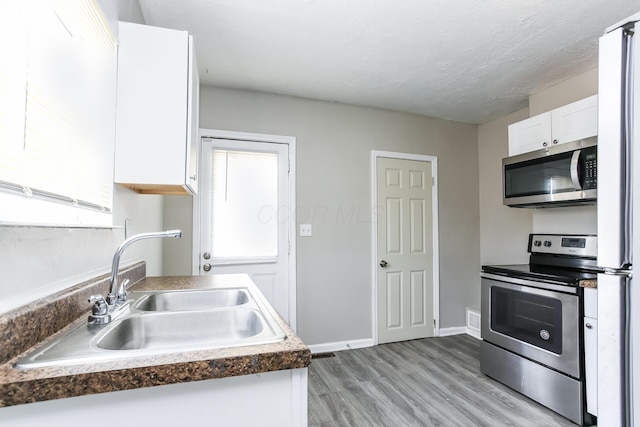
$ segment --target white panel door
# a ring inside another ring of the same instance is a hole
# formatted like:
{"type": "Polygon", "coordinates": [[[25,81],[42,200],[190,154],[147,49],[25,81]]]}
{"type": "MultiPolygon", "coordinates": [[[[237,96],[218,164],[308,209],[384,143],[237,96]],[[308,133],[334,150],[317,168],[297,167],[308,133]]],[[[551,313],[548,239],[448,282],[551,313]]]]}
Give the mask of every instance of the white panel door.
{"type": "Polygon", "coordinates": [[[377,235],[378,273],[377,295],[378,307],[378,342],[382,343],[428,337],[434,335],[433,263],[432,167],[431,162],[386,158],[377,158],[376,170],[378,211],[377,235]]]}
{"type": "Polygon", "coordinates": [[[288,323],[291,319],[289,295],[289,223],[288,144],[202,138],[202,159],[200,211],[201,228],[199,262],[199,274],[247,273],[267,299],[288,323]]]}

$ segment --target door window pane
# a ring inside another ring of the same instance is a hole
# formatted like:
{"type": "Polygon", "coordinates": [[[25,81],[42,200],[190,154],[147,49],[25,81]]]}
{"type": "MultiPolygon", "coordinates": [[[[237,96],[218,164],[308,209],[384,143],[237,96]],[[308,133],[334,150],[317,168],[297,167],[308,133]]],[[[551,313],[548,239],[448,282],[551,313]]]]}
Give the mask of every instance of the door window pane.
{"type": "Polygon", "coordinates": [[[227,258],[240,259],[251,259],[277,256],[278,230],[277,214],[278,200],[278,157],[276,153],[263,152],[236,151],[221,149],[214,149],[212,155],[211,237],[212,245],[212,254],[215,259],[227,258]]]}

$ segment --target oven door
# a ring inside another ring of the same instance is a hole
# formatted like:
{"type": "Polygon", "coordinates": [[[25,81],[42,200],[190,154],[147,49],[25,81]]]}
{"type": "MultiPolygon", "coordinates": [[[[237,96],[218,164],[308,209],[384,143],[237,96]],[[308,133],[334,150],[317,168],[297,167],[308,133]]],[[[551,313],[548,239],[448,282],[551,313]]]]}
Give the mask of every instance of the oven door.
{"type": "MultiPolygon", "coordinates": [[[[565,287],[568,291],[576,291],[575,295],[531,286],[546,286],[546,283],[516,279],[483,273],[481,284],[481,333],[483,340],[576,378],[580,378],[579,297],[575,288],[565,287]]],[[[547,285],[553,288],[561,288],[561,285],[547,285]]]]}

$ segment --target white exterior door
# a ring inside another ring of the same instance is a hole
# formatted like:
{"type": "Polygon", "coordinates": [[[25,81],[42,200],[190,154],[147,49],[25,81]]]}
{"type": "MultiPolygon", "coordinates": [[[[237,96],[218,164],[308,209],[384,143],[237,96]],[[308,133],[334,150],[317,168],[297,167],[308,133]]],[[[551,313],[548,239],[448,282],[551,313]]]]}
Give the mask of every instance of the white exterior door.
{"type": "Polygon", "coordinates": [[[203,137],[202,142],[202,162],[200,206],[200,229],[199,274],[247,273],[267,299],[285,320],[290,323],[295,314],[291,312],[289,278],[290,247],[289,226],[289,167],[288,144],[231,140],[203,137]]]}
{"type": "Polygon", "coordinates": [[[383,343],[434,336],[435,323],[434,310],[434,226],[432,194],[433,188],[432,162],[379,157],[376,161],[376,181],[378,210],[377,233],[377,298],[378,342],[383,343]]]}

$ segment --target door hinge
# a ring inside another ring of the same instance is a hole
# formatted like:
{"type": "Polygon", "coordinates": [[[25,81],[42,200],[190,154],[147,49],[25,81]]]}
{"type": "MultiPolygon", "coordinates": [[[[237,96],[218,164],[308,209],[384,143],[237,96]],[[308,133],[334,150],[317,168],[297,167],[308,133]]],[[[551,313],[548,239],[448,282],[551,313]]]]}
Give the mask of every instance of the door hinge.
{"type": "Polygon", "coordinates": [[[435,186],[435,177],[432,176],[432,187],[435,186]]]}

